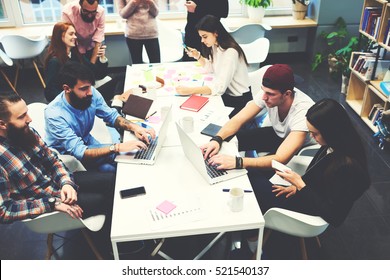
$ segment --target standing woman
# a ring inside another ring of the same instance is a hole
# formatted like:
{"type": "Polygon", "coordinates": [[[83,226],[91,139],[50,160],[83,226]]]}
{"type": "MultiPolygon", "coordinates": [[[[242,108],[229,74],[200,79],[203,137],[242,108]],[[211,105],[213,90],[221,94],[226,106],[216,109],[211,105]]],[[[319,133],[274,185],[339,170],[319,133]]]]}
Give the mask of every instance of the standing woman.
{"type": "Polygon", "coordinates": [[[156,18],[159,12],[157,0],[115,0],[120,16],[126,20],[125,36],[127,45],[132,59],[132,64],[136,64],[143,63],[142,56],[142,49],[144,45],[148,55],[150,63],[160,63],[160,50],[158,36],[158,30],[156,18]]]}
{"type": "Polygon", "coordinates": [[[252,98],[247,67],[248,65],[244,52],[239,45],[233,38],[224,28],[217,17],[211,15],[207,15],[200,20],[196,27],[202,43],[202,54],[198,49],[187,47],[187,55],[194,58],[209,72],[213,72],[215,76],[210,86],[192,87],[177,86],[176,90],[178,94],[185,95],[197,94],[216,95],[221,95],[225,106],[234,107],[233,112],[228,116],[231,118],[241,110],[252,98]]]}
{"type": "MultiPolygon", "coordinates": [[[[185,36],[184,41],[187,46],[197,49],[201,50],[201,42],[197,31],[195,26],[204,16],[208,15],[212,15],[218,18],[227,18],[229,9],[228,0],[191,0],[189,1],[185,1],[185,6],[187,10],[187,23],[185,27],[185,36]]],[[[188,56],[184,50],[183,57],[182,61],[193,61],[193,58],[188,56]]]]}
{"type": "MultiPolygon", "coordinates": [[[[48,102],[50,102],[63,90],[62,86],[59,82],[59,73],[62,66],[69,60],[84,64],[93,71],[96,79],[100,79],[106,76],[108,65],[108,60],[105,56],[105,46],[100,47],[98,51],[98,58],[96,63],[91,63],[86,57],[80,54],[77,47],[77,38],[75,28],[72,23],[60,22],[54,25],[50,44],[47,55],[45,59],[45,77],[46,87],[44,91],[45,97],[48,102]]],[[[99,90],[107,101],[113,97],[114,93],[113,87],[115,87],[113,80],[107,83],[107,90],[99,90]]]]}

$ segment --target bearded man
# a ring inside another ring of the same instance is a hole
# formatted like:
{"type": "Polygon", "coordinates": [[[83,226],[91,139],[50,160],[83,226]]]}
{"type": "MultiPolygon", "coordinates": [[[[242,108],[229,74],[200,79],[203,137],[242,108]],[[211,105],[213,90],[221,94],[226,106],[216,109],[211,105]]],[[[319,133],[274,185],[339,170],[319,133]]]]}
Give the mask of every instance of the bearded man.
{"type": "Polygon", "coordinates": [[[28,218],[33,218],[46,212],[59,211],[66,213],[73,218],[80,218],[98,214],[106,214],[107,219],[106,226],[110,226],[115,175],[101,174],[97,172],[77,172],[74,177],[70,174],[65,166],[49,148],[35,130],[29,127],[32,120],[28,114],[28,107],[18,94],[13,93],[0,93],[0,223],[10,223],[28,218]]]}
{"type": "Polygon", "coordinates": [[[96,63],[98,51],[104,40],[105,20],[105,11],[103,7],[98,4],[98,0],[82,0],[78,1],[73,1],[63,6],[62,13],[62,21],[71,23],[75,26],[78,43],[77,46],[80,53],[87,56],[94,65],[96,63]]]}
{"type": "Polygon", "coordinates": [[[150,139],[155,139],[155,131],[151,128],[144,128],[123,118],[116,110],[107,106],[100,92],[93,87],[94,81],[93,74],[89,68],[82,64],[71,62],[67,62],[63,67],[60,73],[60,81],[63,86],[63,91],[49,104],[45,110],[45,124],[46,140],[48,145],[63,154],[68,154],[72,155],[82,162],[87,170],[96,169],[102,172],[116,172],[115,155],[121,152],[129,152],[136,149],[146,149],[150,139]],[[132,131],[138,139],[120,143],[117,135],[112,135],[112,143],[101,143],[90,134],[94,124],[95,116],[100,118],[112,128],[132,131]]]}

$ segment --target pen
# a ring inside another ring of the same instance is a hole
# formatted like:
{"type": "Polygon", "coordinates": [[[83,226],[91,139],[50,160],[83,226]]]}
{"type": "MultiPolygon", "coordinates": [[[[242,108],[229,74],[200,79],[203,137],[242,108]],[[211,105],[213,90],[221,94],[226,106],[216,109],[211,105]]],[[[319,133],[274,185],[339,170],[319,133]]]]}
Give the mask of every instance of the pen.
{"type": "Polygon", "coordinates": [[[158,112],[156,111],[155,111],[144,119],[146,119],[146,120],[150,118],[152,116],[158,112]]]}
{"type": "MultiPolygon", "coordinates": [[[[254,191],[251,190],[244,190],[244,193],[250,193],[254,191]]],[[[231,190],[229,189],[224,189],[221,191],[225,192],[229,192],[231,190]]]]}

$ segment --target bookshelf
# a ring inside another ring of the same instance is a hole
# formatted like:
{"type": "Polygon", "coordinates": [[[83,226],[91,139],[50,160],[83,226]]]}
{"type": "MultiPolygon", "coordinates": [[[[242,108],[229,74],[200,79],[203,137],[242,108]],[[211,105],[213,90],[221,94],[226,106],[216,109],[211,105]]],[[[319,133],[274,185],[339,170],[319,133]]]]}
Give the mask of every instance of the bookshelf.
{"type": "MultiPolygon", "coordinates": [[[[373,80],[373,76],[364,75],[360,72],[355,70],[354,66],[358,58],[361,53],[357,53],[355,57],[352,55],[350,64],[351,74],[346,99],[347,104],[359,115],[362,120],[372,131],[376,132],[377,128],[373,125],[373,121],[369,118],[370,112],[372,112],[374,105],[383,107],[385,111],[390,108],[389,103],[389,98],[383,92],[380,87],[381,77],[383,80],[383,75],[375,75],[379,80],[373,80]]],[[[359,31],[362,35],[376,42],[380,48],[390,51],[390,3],[384,0],[365,0],[363,5],[359,31]]],[[[373,72],[375,73],[377,69],[378,56],[375,57],[376,61],[373,72]]]]}

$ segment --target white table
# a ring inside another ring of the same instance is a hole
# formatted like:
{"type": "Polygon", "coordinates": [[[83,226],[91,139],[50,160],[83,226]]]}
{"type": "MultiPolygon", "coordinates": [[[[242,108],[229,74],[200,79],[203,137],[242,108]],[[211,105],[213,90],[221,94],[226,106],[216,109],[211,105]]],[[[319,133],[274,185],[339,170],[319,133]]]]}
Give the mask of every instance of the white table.
{"type": "MultiPolygon", "coordinates": [[[[221,190],[238,186],[245,189],[252,189],[248,177],[243,176],[210,186],[196,170],[184,155],[174,122],[184,116],[192,116],[195,121],[194,132],[190,134],[194,141],[200,145],[206,142],[211,138],[200,134],[201,130],[210,122],[222,125],[228,120],[227,115],[231,112],[224,106],[221,97],[211,97],[208,103],[198,112],[193,112],[180,109],[179,106],[189,97],[182,97],[171,94],[167,95],[164,91],[162,96],[158,95],[149,112],[157,111],[156,116],[160,116],[160,107],[172,104],[172,120],[169,125],[168,134],[166,139],[154,165],[152,166],[118,163],[111,233],[111,238],[115,260],[119,258],[117,243],[121,242],[215,233],[255,229],[259,229],[258,249],[256,258],[260,259],[264,224],[264,219],[257,202],[254,193],[246,193],[244,200],[244,210],[236,213],[230,211],[228,205],[229,194],[221,190]],[[194,205],[201,210],[197,214],[156,221],[155,211],[159,212],[155,207],[165,200],[173,202],[178,207],[170,214],[186,210],[187,205],[194,205]],[[120,190],[145,185],[146,195],[125,199],[121,199],[119,194],[120,190]]],[[[125,88],[130,88],[130,78],[128,70],[125,88]]],[[[125,133],[124,140],[134,137],[131,133],[125,133]]],[[[141,69],[149,69],[144,65],[136,65],[141,69]]],[[[165,67],[153,65],[156,70],[165,67]]],[[[189,63],[177,63],[181,67],[189,63]]],[[[172,69],[171,63],[167,69],[172,69]]]]}

